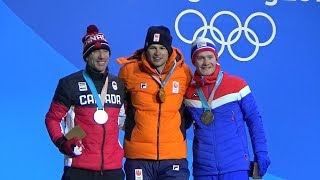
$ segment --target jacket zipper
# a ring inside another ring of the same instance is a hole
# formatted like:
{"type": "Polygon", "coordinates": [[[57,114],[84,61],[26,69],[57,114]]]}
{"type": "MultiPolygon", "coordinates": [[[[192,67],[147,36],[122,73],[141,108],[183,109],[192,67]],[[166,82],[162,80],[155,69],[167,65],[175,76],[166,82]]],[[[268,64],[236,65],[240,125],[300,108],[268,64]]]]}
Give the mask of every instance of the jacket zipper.
{"type": "Polygon", "coordinates": [[[160,145],[159,141],[160,136],[159,138],[159,136],[160,132],[159,134],[160,130],[160,119],[161,107],[161,103],[159,103],[159,111],[158,118],[157,133],[157,160],[159,160],[159,152],[160,154],[159,149],[159,143],[160,145]]]}
{"type": "MultiPolygon", "coordinates": [[[[212,125],[213,131],[212,130],[213,134],[213,142],[216,142],[216,138],[215,123],[217,121],[214,120],[212,125]]],[[[217,144],[216,143],[212,143],[214,144],[214,156],[216,159],[217,155],[217,144]]],[[[219,167],[220,166],[218,161],[216,161],[216,167],[219,172],[220,172],[219,167]]]]}
{"type": "MultiPolygon", "coordinates": [[[[159,143],[160,145],[159,141],[160,137],[159,138],[160,128],[160,122],[161,108],[161,102],[158,102],[159,104],[158,120],[157,129],[157,160],[159,160],[159,154],[160,154],[159,150],[160,152],[159,147],[159,143]]],[[[162,82],[161,78],[161,74],[157,74],[159,75],[159,79],[161,83],[162,82]]]]}
{"type": "Polygon", "coordinates": [[[100,173],[101,177],[104,173],[103,174],[104,166],[104,146],[106,133],[104,124],[102,125],[103,131],[103,140],[101,148],[101,158],[102,156],[101,163],[101,167],[100,173]]]}

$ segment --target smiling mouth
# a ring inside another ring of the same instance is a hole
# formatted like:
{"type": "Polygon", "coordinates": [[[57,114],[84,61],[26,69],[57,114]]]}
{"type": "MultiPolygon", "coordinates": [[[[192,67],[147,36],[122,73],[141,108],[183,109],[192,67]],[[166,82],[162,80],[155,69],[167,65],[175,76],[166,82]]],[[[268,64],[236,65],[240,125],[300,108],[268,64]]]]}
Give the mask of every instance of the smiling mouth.
{"type": "Polygon", "coordinates": [[[209,67],[208,66],[204,67],[200,67],[203,69],[211,69],[213,67],[209,67]]]}
{"type": "Polygon", "coordinates": [[[157,60],[161,60],[163,58],[159,57],[155,57],[152,59],[157,60]]]}

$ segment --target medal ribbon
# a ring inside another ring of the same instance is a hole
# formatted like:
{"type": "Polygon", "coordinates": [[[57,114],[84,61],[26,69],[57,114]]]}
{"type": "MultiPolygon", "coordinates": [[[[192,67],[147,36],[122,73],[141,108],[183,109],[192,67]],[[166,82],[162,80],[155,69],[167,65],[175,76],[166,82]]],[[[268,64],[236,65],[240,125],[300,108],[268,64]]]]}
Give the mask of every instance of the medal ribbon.
{"type": "Polygon", "coordinates": [[[214,87],[209,97],[208,101],[206,101],[206,100],[203,93],[202,89],[200,88],[198,84],[197,85],[197,92],[199,96],[203,107],[204,107],[205,111],[210,111],[211,109],[211,103],[213,100],[214,94],[221,82],[223,77],[223,75],[222,71],[220,71],[214,87]]]}
{"type": "Polygon", "coordinates": [[[102,89],[100,97],[99,96],[96,88],[93,82],[88,73],[84,70],[83,72],[83,76],[89,86],[90,90],[91,90],[98,107],[98,110],[103,110],[104,108],[103,109],[104,105],[103,107],[105,101],[105,97],[107,93],[108,85],[108,77],[107,75],[105,83],[102,89]]]}
{"type": "Polygon", "coordinates": [[[171,76],[176,67],[176,61],[175,59],[173,67],[171,68],[168,74],[163,82],[161,82],[158,78],[153,75],[150,74],[153,79],[162,87],[160,88],[164,88],[164,87],[171,76]]]}

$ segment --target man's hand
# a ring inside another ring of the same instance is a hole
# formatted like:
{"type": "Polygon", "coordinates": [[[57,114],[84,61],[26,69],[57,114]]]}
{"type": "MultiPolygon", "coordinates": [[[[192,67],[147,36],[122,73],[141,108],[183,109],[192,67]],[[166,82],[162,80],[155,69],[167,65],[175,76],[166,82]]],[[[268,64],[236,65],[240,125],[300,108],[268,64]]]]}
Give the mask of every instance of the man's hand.
{"type": "Polygon", "coordinates": [[[266,152],[257,152],[255,155],[255,160],[258,164],[258,175],[261,177],[263,177],[267,171],[268,168],[271,163],[270,158],[269,160],[268,153],[266,152]]]}
{"type": "Polygon", "coordinates": [[[79,141],[77,137],[75,137],[71,139],[67,140],[65,137],[61,137],[56,144],[59,149],[62,153],[71,157],[75,157],[81,155],[84,148],[84,147],[81,142],[82,141],[79,141]]]}

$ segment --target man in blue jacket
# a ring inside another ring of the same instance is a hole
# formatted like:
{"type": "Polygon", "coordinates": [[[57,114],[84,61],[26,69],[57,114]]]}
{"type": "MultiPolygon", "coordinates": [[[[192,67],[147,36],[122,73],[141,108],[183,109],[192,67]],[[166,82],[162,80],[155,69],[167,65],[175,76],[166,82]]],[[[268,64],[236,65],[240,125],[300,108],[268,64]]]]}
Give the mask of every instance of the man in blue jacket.
{"type": "Polygon", "coordinates": [[[266,139],[261,118],[255,100],[247,83],[241,78],[234,76],[222,71],[218,61],[218,56],[215,45],[210,39],[199,37],[192,43],[191,54],[192,62],[196,69],[193,80],[195,81],[188,89],[185,98],[185,109],[186,117],[190,117],[189,124],[193,123],[194,127],[193,156],[193,175],[195,180],[249,180],[250,160],[245,126],[248,127],[254,154],[254,160],[258,165],[257,174],[261,177],[265,174],[270,163],[268,155],[266,139]]]}

